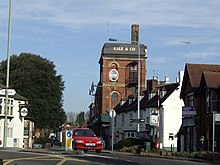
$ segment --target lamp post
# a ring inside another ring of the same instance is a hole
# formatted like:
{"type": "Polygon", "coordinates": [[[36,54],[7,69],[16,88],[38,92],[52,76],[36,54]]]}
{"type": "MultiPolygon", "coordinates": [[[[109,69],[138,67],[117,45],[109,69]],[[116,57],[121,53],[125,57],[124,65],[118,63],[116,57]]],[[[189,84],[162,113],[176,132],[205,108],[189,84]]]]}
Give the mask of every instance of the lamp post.
{"type": "Polygon", "coordinates": [[[137,132],[140,132],[140,122],[139,124],[140,116],[140,43],[137,41],[126,41],[120,40],[113,38],[109,38],[109,41],[116,41],[129,42],[133,42],[137,44],[138,46],[138,90],[137,94],[138,92],[137,101],[138,105],[137,109],[138,115],[137,132]]]}
{"type": "Polygon", "coordinates": [[[10,60],[10,44],[11,28],[11,21],[12,5],[12,0],[9,0],[9,13],[8,30],[8,34],[7,51],[7,69],[6,82],[5,97],[6,97],[5,102],[5,111],[4,109],[5,114],[4,129],[4,133],[3,148],[6,148],[7,147],[7,143],[8,123],[7,119],[8,107],[8,96],[9,80],[9,76],[10,60]]]}

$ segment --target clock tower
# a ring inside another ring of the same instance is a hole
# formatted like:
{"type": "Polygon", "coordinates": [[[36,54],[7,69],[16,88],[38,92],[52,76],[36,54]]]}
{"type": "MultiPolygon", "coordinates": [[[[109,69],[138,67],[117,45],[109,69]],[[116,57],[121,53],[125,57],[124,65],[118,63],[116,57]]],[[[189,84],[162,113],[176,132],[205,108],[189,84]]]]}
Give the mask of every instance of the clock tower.
{"type": "Polygon", "coordinates": [[[139,36],[139,25],[134,24],[131,28],[131,42],[127,43],[109,42],[104,44],[101,52],[101,56],[99,60],[99,64],[100,68],[99,73],[100,76],[98,84],[96,85],[95,98],[94,102],[90,106],[90,121],[88,126],[94,130],[97,135],[102,137],[106,140],[108,135],[108,131],[109,117],[108,112],[120,103],[120,101],[126,100],[130,97],[137,98],[138,94],[138,62],[140,62],[140,96],[146,88],[145,86],[146,82],[146,61],[147,57],[146,52],[147,47],[143,44],[140,44],[138,40],[139,36]]]}
{"type": "Polygon", "coordinates": [[[108,112],[112,109],[118,104],[120,100],[128,98],[130,96],[137,97],[138,85],[138,60],[140,60],[140,90],[141,94],[145,89],[146,73],[146,46],[142,44],[138,44],[139,42],[138,40],[134,40],[139,38],[139,25],[132,25],[131,29],[132,33],[131,37],[132,39],[131,43],[117,43],[119,42],[111,43],[105,43],[102,49],[101,56],[99,61],[100,69],[100,78],[97,89],[96,93],[95,100],[96,107],[98,111],[98,114],[104,114],[108,112]]]}

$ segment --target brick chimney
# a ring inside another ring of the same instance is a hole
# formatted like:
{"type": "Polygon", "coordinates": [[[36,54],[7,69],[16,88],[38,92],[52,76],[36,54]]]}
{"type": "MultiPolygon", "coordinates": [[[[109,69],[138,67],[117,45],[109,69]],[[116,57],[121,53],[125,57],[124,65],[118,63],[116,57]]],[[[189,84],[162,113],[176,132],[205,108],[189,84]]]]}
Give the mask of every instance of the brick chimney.
{"type": "Polygon", "coordinates": [[[139,43],[139,25],[137,24],[132,24],[131,29],[131,43],[136,44],[137,44],[138,41],[139,43]],[[136,41],[137,42],[132,42],[132,41],[136,41]]]}

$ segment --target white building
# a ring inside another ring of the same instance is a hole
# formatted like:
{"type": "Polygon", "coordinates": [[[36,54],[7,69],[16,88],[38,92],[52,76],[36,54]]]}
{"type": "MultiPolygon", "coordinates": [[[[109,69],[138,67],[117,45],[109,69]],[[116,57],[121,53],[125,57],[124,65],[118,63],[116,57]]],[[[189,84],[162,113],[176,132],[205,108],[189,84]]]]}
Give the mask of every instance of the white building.
{"type": "Polygon", "coordinates": [[[7,124],[8,122],[7,129],[7,134],[4,133],[5,125],[5,89],[0,89],[0,142],[0,147],[4,146],[4,137],[7,137],[7,143],[5,147],[14,147],[23,148],[24,146],[24,117],[27,114],[25,106],[26,105],[28,100],[20,95],[16,93],[17,92],[13,89],[9,89],[8,92],[8,101],[7,120],[7,124]]]}
{"type": "MultiPolygon", "coordinates": [[[[134,122],[130,122],[130,118],[131,119],[137,119],[137,100],[133,98],[129,98],[126,102],[121,102],[121,105],[116,106],[116,112],[117,114],[115,118],[115,144],[122,139],[131,137],[132,138],[140,138],[149,140],[159,144],[161,149],[171,150],[171,145],[173,150],[177,150],[177,134],[182,123],[182,106],[184,106],[183,101],[179,98],[180,94],[183,72],[181,71],[178,78],[176,83],[170,83],[167,78],[160,84],[159,89],[160,97],[158,97],[158,89],[156,84],[155,88],[146,92],[140,103],[140,119],[144,119],[145,121],[140,123],[140,131],[137,135],[137,122],[134,120],[134,122]]],[[[157,82],[157,80],[153,79],[152,82],[157,82]]]]}

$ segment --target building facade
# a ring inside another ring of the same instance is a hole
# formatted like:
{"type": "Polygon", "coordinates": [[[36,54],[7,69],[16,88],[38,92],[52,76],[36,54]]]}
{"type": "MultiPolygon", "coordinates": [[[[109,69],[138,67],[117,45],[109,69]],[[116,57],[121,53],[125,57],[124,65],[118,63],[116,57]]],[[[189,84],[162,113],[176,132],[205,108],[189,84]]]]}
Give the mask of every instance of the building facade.
{"type": "Polygon", "coordinates": [[[220,65],[196,64],[186,64],[182,88],[180,97],[184,100],[185,106],[183,109],[183,122],[182,126],[180,130],[179,139],[179,150],[184,151],[191,152],[201,150],[220,152],[220,130],[219,123],[215,121],[214,116],[215,114],[220,115],[220,79],[220,65]]]}
{"type": "MultiPolygon", "coordinates": [[[[24,132],[25,124],[24,126],[26,112],[22,112],[21,109],[27,105],[28,100],[20,95],[16,93],[17,92],[13,89],[9,89],[8,92],[8,96],[7,123],[8,123],[7,128],[7,132],[6,136],[4,132],[5,126],[5,105],[6,101],[5,96],[5,89],[1,89],[0,92],[0,102],[1,100],[0,107],[0,138],[1,142],[0,147],[4,146],[4,137],[7,137],[6,145],[5,146],[8,147],[14,147],[23,148],[24,146],[24,132]]],[[[32,140],[32,136],[31,134],[31,138],[32,140]]]]}
{"type": "Polygon", "coordinates": [[[99,61],[100,69],[100,79],[97,85],[95,85],[96,89],[95,94],[94,104],[90,104],[90,121],[88,126],[93,129],[96,134],[106,140],[109,138],[109,117],[108,112],[112,109],[119,103],[119,101],[127,98],[132,95],[137,95],[138,88],[138,60],[140,63],[140,90],[141,92],[145,90],[146,82],[146,46],[142,44],[140,44],[138,40],[139,36],[139,25],[132,25],[131,29],[131,40],[134,42],[126,43],[105,43],[102,49],[101,56],[99,61]]]}
{"type": "Polygon", "coordinates": [[[158,82],[158,80],[154,78],[147,81],[147,90],[143,93],[146,94],[142,98],[140,104],[141,105],[140,112],[140,119],[144,119],[140,124],[140,132],[137,132],[137,122],[130,122],[137,118],[137,99],[132,98],[128,98],[127,102],[122,102],[115,108],[117,113],[115,121],[115,143],[123,139],[130,138],[134,138],[143,139],[150,142],[155,145],[151,148],[158,147],[167,150],[177,151],[177,135],[180,127],[182,123],[182,111],[183,101],[179,98],[181,86],[181,82],[183,77],[183,71],[179,72],[178,82],[173,83],[166,81],[168,80],[158,82]]]}

